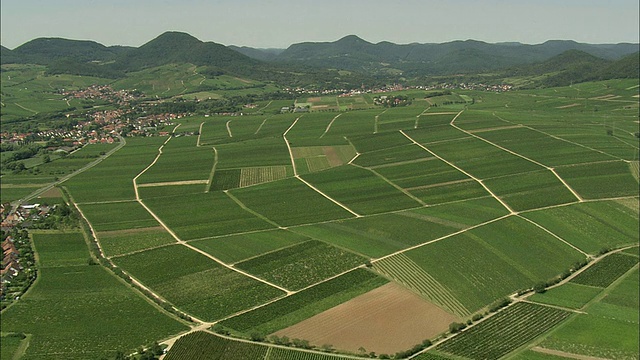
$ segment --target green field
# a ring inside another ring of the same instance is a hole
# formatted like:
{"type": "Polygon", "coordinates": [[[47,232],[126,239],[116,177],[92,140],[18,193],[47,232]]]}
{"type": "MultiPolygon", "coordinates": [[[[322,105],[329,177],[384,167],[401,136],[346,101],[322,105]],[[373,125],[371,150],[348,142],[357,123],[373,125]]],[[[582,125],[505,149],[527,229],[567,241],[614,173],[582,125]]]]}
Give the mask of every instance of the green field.
{"type": "MultiPolygon", "coordinates": [[[[76,359],[99,358],[114,355],[116,351],[132,352],[135,348],[166,338],[173,334],[188,329],[185,325],[169,317],[103,268],[96,265],[88,265],[89,252],[82,234],[75,232],[61,233],[37,233],[33,235],[35,249],[39,256],[39,278],[22,300],[2,312],[2,331],[30,334],[29,344],[22,359],[76,359]]],[[[4,351],[6,338],[2,338],[2,347],[4,351]]]]}
{"type": "MultiPolygon", "coordinates": [[[[374,94],[348,96],[299,94],[296,104],[310,107],[310,112],[278,114],[281,107],[292,105],[295,98],[270,101],[267,91],[279,91],[276,85],[226,74],[209,78],[202,66],[174,64],[130,73],[111,85],[115,88],[136,88],[167,103],[175,99],[240,97],[253,105],[242,107],[243,116],[212,114],[205,108],[176,120],[174,136],[126,137],[126,145],[105,160],[62,184],[90,223],[105,254],[116,266],[188,316],[208,322],[221,320],[222,330],[247,338],[255,334],[267,336],[392,281],[465,321],[488,310],[495,301],[567,275],[576,263],[590,259],[589,267],[565,284],[530,296],[485,319],[415,358],[419,359],[554,359],[535,347],[604,358],[637,358],[637,277],[639,225],[637,150],[637,81],[633,79],[582,84],[562,88],[504,92],[453,90],[433,96],[420,89],[387,93],[411,97],[411,105],[386,108],[372,104],[374,94]]],[[[39,280],[24,298],[2,312],[3,332],[31,334],[25,358],[100,358],[177,335],[187,327],[163,313],[99,266],[90,266],[84,237],[76,232],[33,235],[40,262],[39,280]],[[89,332],[86,317],[91,318],[100,329],[89,332]]],[[[41,66],[3,67],[2,121],[41,112],[64,110],[69,105],[50,90],[52,86],[82,87],[103,80],[69,76],[49,77],[41,66]],[[18,85],[33,86],[31,99],[18,85]]],[[[237,341],[197,331],[178,340],[166,359],[332,359],[337,357],[237,341]]],[[[2,202],[18,199],[95,159],[110,148],[101,144],[43,164],[43,157],[30,158],[24,173],[2,175],[2,202]]],[[[21,342],[11,338],[3,355],[13,352],[21,342]]],[[[98,106],[102,104],[73,100],[71,106],[98,106]]]]}
{"type": "Polygon", "coordinates": [[[241,262],[234,266],[291,290],[298,290],[361,265],[365,262],[365,259],[344,250],[336,248],[316,240],[312,240],[298,244],[241,262]]]}
{"type": "Polygon", "coordinates": [[[513,305],[470,329],[436,346],[436,350],[453,355],[471,359],[497,359],[515,350],[548,331],[571,315],[569,312],[550,307],[521,302],[513,305]],[[475,346],[480,342],[484,346],[475,346]]]}
{"type": "Polygon", "coordinates": [[[638,305],[639,301],[638,292],[638,269],[636,264],[635,268],[616,280],[615,275],[611,274],[611,279],[615,281],[605,288],[602,293],[587,304],[582,313],[573,318],[569,322],[547,337],[540,345],[545,348],[553,349],[584,356],[616,358],[636,358],[640,355],[638,331],[638,305]]]}
{"type": "MultiPolygon", "coordinates": [[[[524,213],[523,216],[534,221],[583,251],[593,254],[604,248],[614,248],[637,243],[639,238],[638,212],[616,201],[581,203],[567,206],[524,213]]],[[[637,204],[637,199],[632,200],[637,204]]]]}
{"type": "Polygon", "coordinates": [[[220,323],[224,326],[243,333],[259,332],[266,335],[285,328],[342,303],[385,284],[387,280],[363,269],[358,269],[333,279],[319,284],[260,308],[226,320],[220,323]]]}
{"type": "Polygon", "coordinates": [[[245,276],[222,266],[201,254],[180,245],[172,245],[116,258],[114,262],[137,279],[154,290],[183,311],[208,320],[215,320],[262,303],[282,295],[280,290],[245,276]]]}

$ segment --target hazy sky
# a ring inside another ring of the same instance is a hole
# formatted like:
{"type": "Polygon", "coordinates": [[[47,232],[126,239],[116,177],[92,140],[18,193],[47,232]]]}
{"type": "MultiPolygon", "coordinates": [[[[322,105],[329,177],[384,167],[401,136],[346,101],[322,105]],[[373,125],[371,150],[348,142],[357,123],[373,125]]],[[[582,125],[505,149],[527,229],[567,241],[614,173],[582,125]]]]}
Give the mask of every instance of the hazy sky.
{"type": "Polygon", "coordinates": [[[352,33],[374,43],[385,40],[397,43],[437,43],[455,40],[474,39],[493,43],[511,41],[535,44],[552,39],[566,39],[592,43],[639,42],[639,0],[415,0],[197,0],[1,0],[0,16],[1,44],[9,48],[14,48],[36,37],[58,37],[94,40],[105,45],[124,45],[139,46],[168,30],[184,31],[204,41],[213,41],[227,45],[244,45],[254,47],[286,47],[293,43],[308,41],[333,41],[352,33]]]}

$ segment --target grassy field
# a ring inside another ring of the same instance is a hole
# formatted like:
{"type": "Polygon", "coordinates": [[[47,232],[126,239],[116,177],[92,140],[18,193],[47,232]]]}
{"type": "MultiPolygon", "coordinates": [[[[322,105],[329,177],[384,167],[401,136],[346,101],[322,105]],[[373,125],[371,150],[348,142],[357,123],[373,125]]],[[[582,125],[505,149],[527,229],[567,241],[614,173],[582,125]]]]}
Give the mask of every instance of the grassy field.
{"type": "MultiPolygon", "coordinates": [[[[88,265],[89,252],[82,233],[74,232],[61,233],[37,233],[33,235],[35,249],[39,256],[39,278],[22,300],[2,312],[2,331],[31,334],[24,359],[82,359],[112,356],[118,351],[130,352],[139,347],[187,329],[185,325],[167,316],[103,268],[96,265],[88,265]]],[[[5,338],[2,338],[2,347],[5,352],[5,338]]]]}

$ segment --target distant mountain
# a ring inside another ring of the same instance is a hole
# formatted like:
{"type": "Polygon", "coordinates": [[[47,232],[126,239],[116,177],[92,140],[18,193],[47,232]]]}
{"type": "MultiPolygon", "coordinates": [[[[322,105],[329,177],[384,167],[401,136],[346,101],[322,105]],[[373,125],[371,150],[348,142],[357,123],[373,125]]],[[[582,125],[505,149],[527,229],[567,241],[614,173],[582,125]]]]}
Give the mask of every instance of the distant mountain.
{"type": "Polygon", "coordinates": [[[121,53],[125,52],[131,48],[120,46],[108,47],[93,41],[77,40],[73,40],[58,38],[39,38],[28,42],[10,51],[7,57],[4,53],[4,48],[1,63],[31,63],[35,64],[48,65],[63,58],[72,58],[80,62],[88,62],[95,61],[99,62],[112,61],[121,53]]]}
{"type": "Polygon", "coordinates": [[[605,68],[600,71],[601,76],[608,79],[621,78],[631,78],[640,79],[640,52],[636,52],[636,53],[626,56],[619,60],[611,64],[605,68]]]}
{"type": "Polygon", "coordinates": [[[240,53],[245,55],[251,58],[262,61],[271,61],[273,60],[286,49],[269,48],[265,49],[259,48],[253,48],[245,46],[241,47],[230,45],[229,48],[240,53]]]}
{"type": "Polygon", "coordinates": [[[245,67],[256,66],[260,62],[230,49],[224,45],[212,42],[203,42],[188,34],[179,32],[167,32],[141,46],[122,53],[116,57],[113,67],[118,70],[133,71],[173,63],[190,63],[195,65],[216,67],[222,69],[240,69],[245,67]]]}
{"type": "Polygon", "coordinates": [[[543,62],[509,69],[502,75],[506,77],[521,76],[533,77],[537,79],[527,87],[545,87],[564,86],[576,83],[598,80],[604,80],[618,78],[638,78],[639,74],[639,68],[638,53],[633,54],[614,61],[600,58],[579,50],[568,50],[543,62]]]}
{"type": "MultiPolygon", "coordinates": [[[[396,44],[388,42],[370,43],[354,35],[350,35],[333,42],[306,42],[292,45],[270,61],[288,63],[302,62],[318,67],[368,71],[382,71],[389,68],[394,68],[406,72],[405,76],[434,75],[490,71],[507,67],[544,61],[568,50],[579,50],[597,57],[614,60],[638,51],[638,44],[607,44],[601,45],[583,44],[572,41],[551,40],[539,45],[529,45],[517,43],[504,43],[492,44],[474,40],[456,41],[439,44],[396,44]]],[[[250,52],[244,53],[251,56],[250,52]]]]}
{"type": "Polygon", "coordinates": [[[377,85],[408,80],[422,82],[432,76],[445,76],[449,78],[490,78],[496,81],[505,77],[549,75],[530,83],[534,86],[548,86],[590,80],[619,77],[638,77],[638,44],[584,44],[573,41],[553,40],[538,45],[530,45],[513,42],[492,44],[475,40],[455,41],[439,44],[397,44],[385,41],[374,44],[351,34],[333,42],[306,42],[292,45],[286,49],[255,49],[247,47],[227,46],[213,42],[204,42],[186,33],[178,32],[167,32],[139,47],[105,46],[96,42],[53,38],[41,38],[30,41],[12,50],[5,47],[1,47],[1,63],[30,63],[46,65],[49,73],[58,74],[62,73],[109,78],[124,78],[128,73],[170,64],[191,64],[202,67],[197,71],[208,78],[226,74],[262,81],[271,81],[281,85],[304,86],[311,85],[321,88],[350,88],[364,85],[377,85]]]}

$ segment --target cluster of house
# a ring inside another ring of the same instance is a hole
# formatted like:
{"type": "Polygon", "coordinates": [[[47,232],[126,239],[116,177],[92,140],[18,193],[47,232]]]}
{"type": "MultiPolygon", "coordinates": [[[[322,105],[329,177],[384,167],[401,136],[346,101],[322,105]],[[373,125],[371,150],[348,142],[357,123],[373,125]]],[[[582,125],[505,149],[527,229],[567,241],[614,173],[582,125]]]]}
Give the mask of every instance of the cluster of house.
{"type": "MultiPolygon", "coordinates": [[[[1,219],[0,226],[4,234],[11,233],[13,229],[19,227],[21,228],[28,227],[30,222],[36,219],[48,216],[55,206],[42,205],[40,204],[20,205],[15,207],[8,203],[0,205],[0,213],[1,219]]],[[[9,235],[2,241],[3,256],[0,271],[0,279],[1,283],[0,290],[0,297],[5,293],[7,284],[10,284],[13,279],[25,270],[25,266],[22,262],[21,253],[13,236],[9,235]]]]}
{"type": "Polygon", "coordinates": [[[454,83],[445,83],[431,86],[418,86],[414,88],[427,90],[450,89],[477,90],[483,91],[500,92],[504,92],[509,91],[513,89],[513,85],[506,84],[502,84],[466,83],[452,84],[454,83]]]}
{"type": "Polygon", "coordinates": [[[64,100],[75,99],[81,99],[102,100],[118,104],[126,104],[141,97],[140,93],[136,91],[120,90],[114,90],[108,85],[100,85],[94,84],[85,89],[75,90],[69,90],[61,89],[60,93],[65,97],[64,100]]]}
{"type": "MultiPolygon", "coordinates": [[[[3,254],[2,267],[0,270],[0,278],[2,279],[2,283],[4,284],[12,279],[19,274],[19,272],[23,270],[23,266],[19,263],[19,257],[20,253],[14,244],[14,239],[9,235],[2,243],[3,254]]],[[[0,296],[4,291],[4,285],[0,289],[0,296]]]]}

